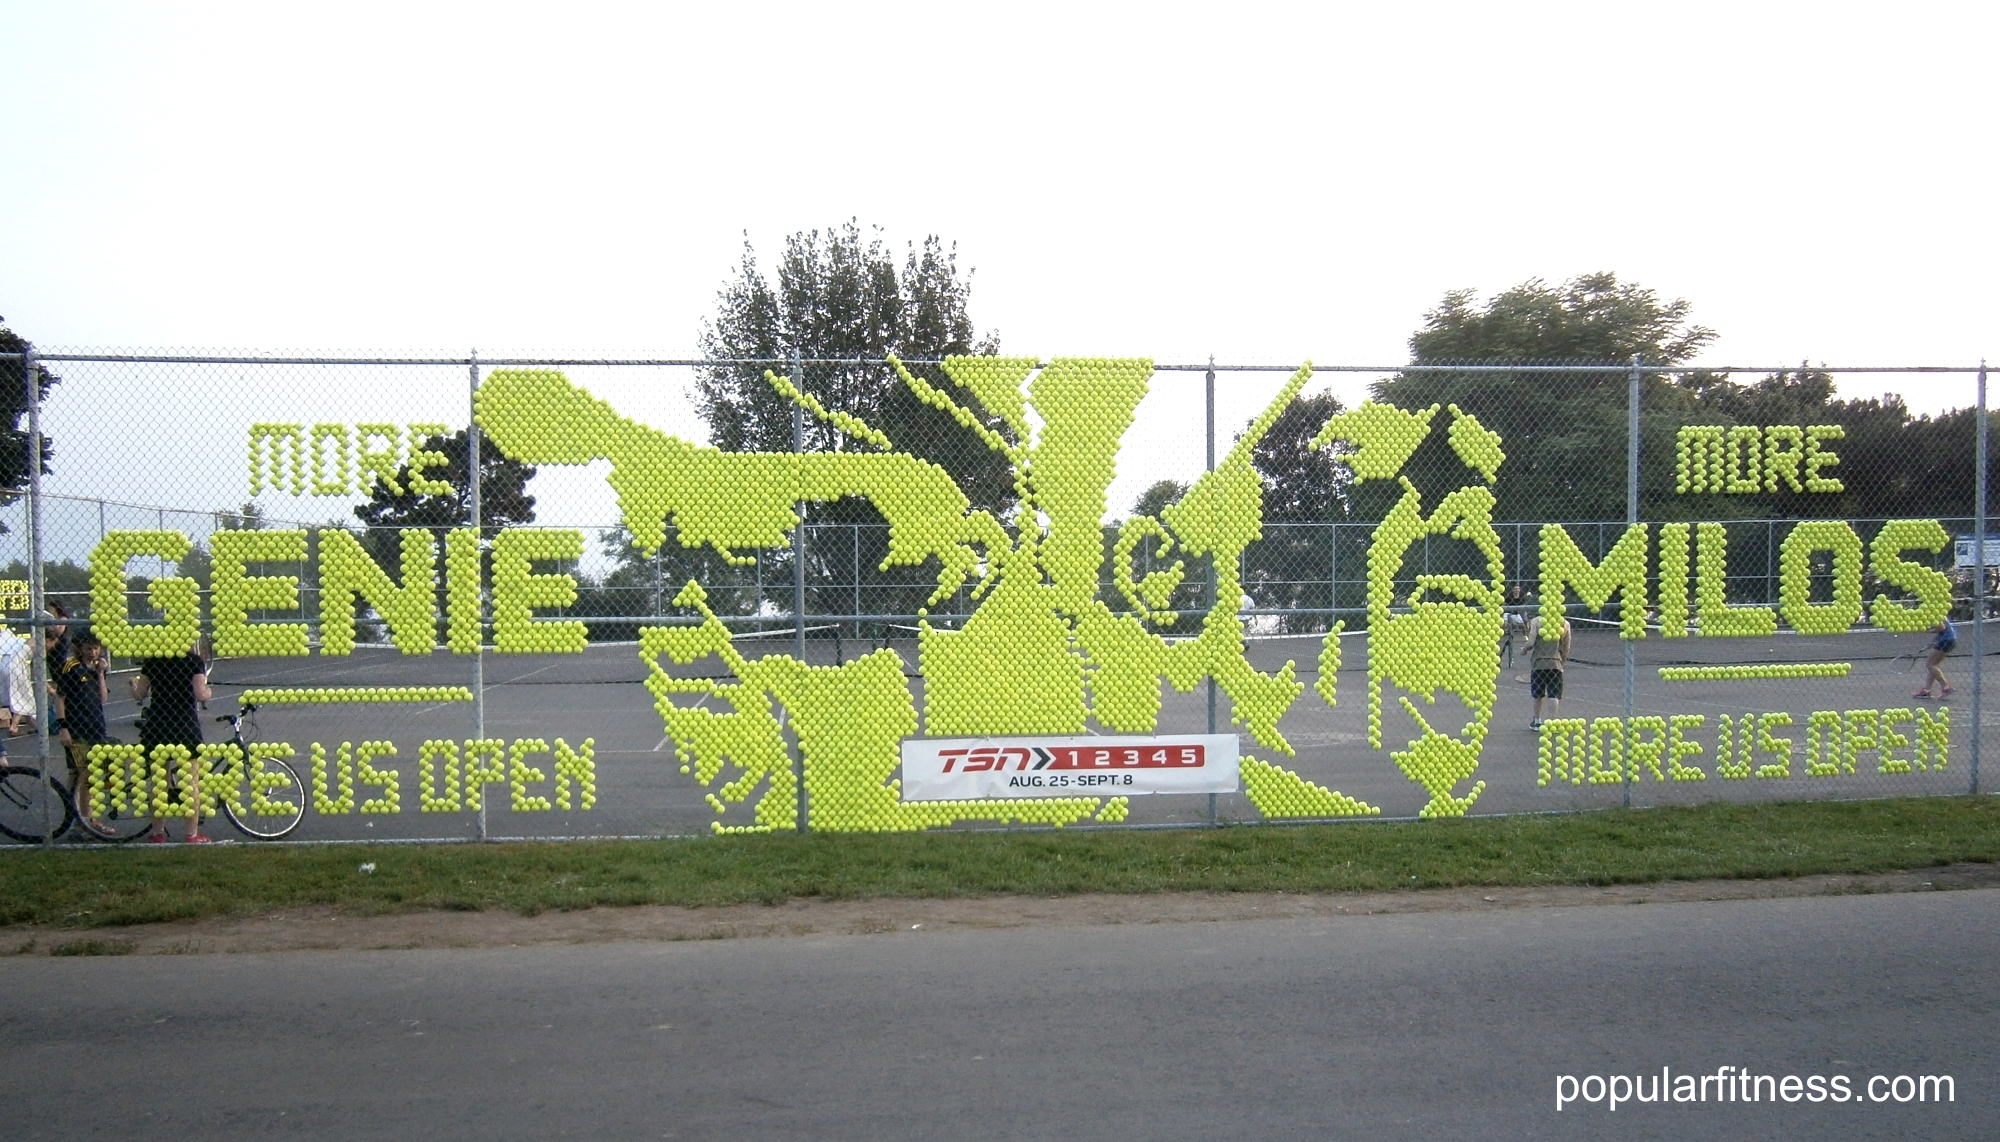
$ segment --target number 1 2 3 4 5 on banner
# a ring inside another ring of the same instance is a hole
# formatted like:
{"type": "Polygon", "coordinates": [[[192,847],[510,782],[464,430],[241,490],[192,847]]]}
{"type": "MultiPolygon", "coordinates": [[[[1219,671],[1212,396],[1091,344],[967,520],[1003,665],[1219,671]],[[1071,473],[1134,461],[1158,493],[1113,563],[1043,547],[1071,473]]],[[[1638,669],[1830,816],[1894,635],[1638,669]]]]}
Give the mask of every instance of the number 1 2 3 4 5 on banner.
{"type": "Polygon", "coordinates": [[[1202,793],[1234,792],[1238,787],[1238,743],[1235,735],[1181,735],[1138,737],[1025,737],[934,739],[913,738],[902,741],[902,798],[907,801],[920,801],[1099,794],[1202,793]]]}

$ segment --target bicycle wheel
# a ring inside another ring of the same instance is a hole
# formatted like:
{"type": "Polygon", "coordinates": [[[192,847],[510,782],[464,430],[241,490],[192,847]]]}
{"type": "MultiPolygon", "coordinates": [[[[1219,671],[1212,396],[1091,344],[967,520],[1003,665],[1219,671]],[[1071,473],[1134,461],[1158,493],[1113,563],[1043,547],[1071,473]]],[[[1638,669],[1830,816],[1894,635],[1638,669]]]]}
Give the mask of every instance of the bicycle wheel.
{"type": "Polygon", "coordinates": [[[32,843],[40,842],[50,821],[54,823],[54,837],[61,838],[75,818],[67,788],[56,778],[44,778],[40,769],[0,765],[0,832],[17,841],[32,843]]]}
{"type": "Polygon", "coordinates": [[[131,809],[111,809],[102,817],[92,818],[88,805],[80,803],[79,791],[70,794],[68,800],[71,810],[70,816],[78,832],[91,840],[110,843],[124,843],[144,835],[148,830],[151,818],[131,809]]]}
{"type": "Polygon", "coordinates": [[[240,816],[235,807],[225,802],[223,809],[230,822],[243,834],[256,839],[271,840],[281,838],[295,829],[303,819],[308,793],[297,772],[289,763],[277,758],[265,757],[262,762],[266,773],[284,779],[263,792],[266,800],[286,807],[273,815],[261,815],[248,810],[251,802],[246,802],[246,811],[240,816]]]}

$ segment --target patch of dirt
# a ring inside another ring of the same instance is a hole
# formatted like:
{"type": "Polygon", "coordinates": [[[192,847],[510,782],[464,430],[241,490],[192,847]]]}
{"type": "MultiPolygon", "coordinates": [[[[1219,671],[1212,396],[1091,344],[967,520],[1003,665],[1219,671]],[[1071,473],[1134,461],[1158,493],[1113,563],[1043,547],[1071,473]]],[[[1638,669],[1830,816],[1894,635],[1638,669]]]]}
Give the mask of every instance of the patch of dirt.
{"type": "Polygon", "coordinates": [[[969,928],[1209,922],[1507,908],[1637,904],[1966,889],[2000,888],[2000,865],[1967,863],[1934,869],[1865,875],[1822,875],[1780,880],[1718,880],[1607,887],[1570,886],[1444,889],[1343,894],[1201,893],[837,901],[803,900],[777,905],[748,904],[713,907],[641,906],[544,913],[533,917],[504,912],[426,912],[368,916],[345,915],[329,909],[292,910],[203,921],[94,929],[87,935],[26,927],[0,928],[0,954],[171,954],[422,948],[451,948],[861,934],[915,934],[969,928]]]}

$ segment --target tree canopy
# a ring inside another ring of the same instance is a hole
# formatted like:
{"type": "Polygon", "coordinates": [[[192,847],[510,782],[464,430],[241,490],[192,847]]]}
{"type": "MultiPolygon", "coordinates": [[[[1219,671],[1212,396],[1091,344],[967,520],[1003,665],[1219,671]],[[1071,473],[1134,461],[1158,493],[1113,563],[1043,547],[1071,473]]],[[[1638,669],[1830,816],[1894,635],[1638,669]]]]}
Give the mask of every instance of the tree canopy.
{"type": "MultiPolygon", "coordinates": [[[[735,273],[718,294],[716,315],[701,328],[700,349],[714,362],[697,373],[695,398],[715,446],[732,451],[792,451],[794,406],[765,380],[766,369],[788,375],[790,368],[760,363],[798,356],[809,361],[793,383],[827,408],[857,416],[888,436],[896,448],[939,464],[950,473],[975,506],[1003,511],[1014,499],[1008,464],[948,414],[919,401],[886,365],[867,363],[894,354],[926,379],[950,387],[935,367],[915,363],[948,356],[998,353],[997,333],[978,338],[969,311],[972,271],[959,272],[955,247],[932,235],[908,247],[900,264],[877,233],[866,237],[852,219],[839,228],[794,233],[787,238],[773,280],[765,275],[748,240],[735,273]]],[[[805,448],[814,452],[852,447],[836,428],[807,416],[805,448]]],[[[815,509],[814,519],[842,518],[838,504],[815,509]]]]}
{"type": "MultiPolygon", "coordinates": [[[[1637,354],[1648,364],[1678,365],[1689,361],[1717,335],[1707,327],[1689,323],[1690,304],[1684,300],[1662,301],[1655,291],[1596,272],[1553,287],[1537,278],[1501,292],[1477,306],[1473,290],[1451,290],[1410,339],[1412,365],[1520,364],[1506,371],[1403,371],[1373,386],[1375,398],[1409,409],[1454,403],[1500,434],[1508,458],[1496,489],[1498,519],[1566,520],[1623,518],[1625,510],[1625,448],[1629,376],[1624,372],[1558,372],[1535,369],[1537,365],[1624,364],[1637,354]]],[[[1420,488],[1442,488],[1461,482],[1463,470],[1448,444],[1446,412],[1408,466],[1420,488]]],[[[1652,413],[1641,446],[1664,438],[1670,467],[1674,432],[1685,402],[1669,393],[1675,382],[1658,373],[1647,375],[1641,406],[1652,413]]],[[[1399,490],[1388,486],[1361,488],[1369,510],[1384,506],[1399,490]]]]}
{"type": "MultiPolygon", "coordinates": [[[[468,430],[462,429],[448,437],[431,436],[421,449],[444,455],[446,464],[424,469],[425,478],[449,484],[451,492],[439,494],[418,494],[412,490],[407,464],[397,470],[396,481],[402,492],[394,493],[378,480],[369,501],[354,508],[354,514],[367,528],[428,528],[435,533],[441,545],[448,530],[471,524],[468,430]]],[[[487,532],[535,521],[535,497],[526,493],[526,484],[537,469],[510,459],[482,431],[480,457],[481,527],[487,532]]]]}
{"type": "MultiPolygon", "coordinates": [[[[10,503],[26,490],[29,480],[27,416],[29,410],[27,376],[24,370],[24,358],[0,359],[0,504],[10,503]]],[[[0,322],[0,354],[24,354],[33,350],[33,345],[0,322]]],[[[39,400],[46,400],[50,389],[62,379],[37,361],[34,381],[39,400]]],[[[51,474],[54,449],[45,433],[40,451],[41,472],[51,474]]]]}
{"type": "MultiPolygon", "coordinates": [[[[998,353],[997,333],[979,337],[969,313],[971,270],[960,271],[955,247],[932,235],[908,246],[900,260],[879,235],[851,220],[839,227],[790,234],[770,276],[746,239],[740,263],[718,294],[716,313],[703,322],[699,345],[709,361],[697,371],[693,396],[715,446],[730,451],[793,451],[793,403],[768,383],[767,370],[785,377],[827,409],[857,417],[888,437],[895,448],[943,466],[973,504],[1005,517],[1017,500],[1009,463],[949,414],[922,403],[882,360],[894,354],[914,373],[943,388],[954,389],[934,363],[945,356],[998,353]],[[794,371],[788,360],[795,354],[806,362],[794,371]]],[[[809,604],[816,609],[851,610],[857,589],[871,606],[891,611],[913,611],[929,595],[925,569],[879,570],[887,548],[887,528],[871,503],[850,499],[810,506],[811,524],[877,524],[807,544],[809,604]]],[[[770,601],[759,582],[784,595],[781,608],[789,610],[790,550],[762,551],[756,572],[729,569],[699,552],[663,549],[658,572],[621,527],[600,539],[614,566],[605,584],[641,594],[657,574],[674,587],[690,576],[742,582],[710,598],[718,613],[752,614],[770,601]]],[[[858,446],[833,425],[807,415],[804,445],[808,451],[841,451],[858,446]]],[[[1005,423],[960,393],[962,401],[996,430],[1005,423]]]]}
{"type": "MultiPolygon", "coordinates": [[[[1496,488],[1496,520],[1616,520],[1625,517],[1628,371],[1576,372],[1548,370],[1560,364],[1626,365],[1636,353],[1646,366],[1685,366],[1717,335],[1690,320],[1690,304],[1598,272],[1555,286],[1533,279],[1477,304],[1472,290],[1451,291],[1410,338],[1413,365],[1519,364],[1503,371],[1405,370],[1373,386],[1376,398],[1410,409],[1453,403],[1501,433],[1507,460],[1496,488]]],[[[1870,518],[1965,515],[1972,509],[1974,412],[1966,408],[1934,416],[1914,416],[1899,396],[1837,399],[1831,375],[1802,365],[1745,382],[1720,372],[1646,370],[1641,375],[1640,516],[1650,520],[1819,517],[1870,518]],[[1743,495],[1681,495],[1676,491],[1676,436],[1688,424],[1745,425],[1841,424],[1847,436],[1836,445],[1843,493],[1774,492],[1743,495]]],[[[1455,487],[1464,471],[1450,451],[1446,433],[1434,430],[1406,467],[1421,488],[1455,487]]],[[[1375,519],[1399,489],[1371,484],[1358,489],[1361,516],[1375,519]]]]}

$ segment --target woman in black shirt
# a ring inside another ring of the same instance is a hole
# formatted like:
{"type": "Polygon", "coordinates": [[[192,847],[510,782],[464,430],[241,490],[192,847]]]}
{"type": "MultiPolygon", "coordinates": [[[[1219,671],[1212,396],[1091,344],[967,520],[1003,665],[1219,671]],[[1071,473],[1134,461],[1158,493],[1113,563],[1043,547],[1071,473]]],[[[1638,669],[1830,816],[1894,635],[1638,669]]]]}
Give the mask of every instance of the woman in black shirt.
{"type": "Polygon", "coordinates": [[[143,659],[132,686],[135,699],[148,702],[146,717],[141,728],[141,743],[149,750],[157,744],[180,744],[194,751],[203,741],[198,705],[212,698],[206,675],[207,667],[198,655],[191,651],[183,655],[143,659]]]}
{"type": "MultiPolygon", "coordinates": [[[[193,752],[198,750],[203,740],[198,705],[213,698],[206,676],[208,666],[199,655],[191,651],[183,655],[143,659],[131,686],[134,698],[143,702],[150,700],[140,733],[141,742],[150,757],[154,746],[164,744],[181,745],[193,752]]],[[[155,820],[152,839],[165,840],[164,822],[155,820]]],[[[191,831],[186,839],[192,843],[208,840],[197,831],[191,831]]]]}

